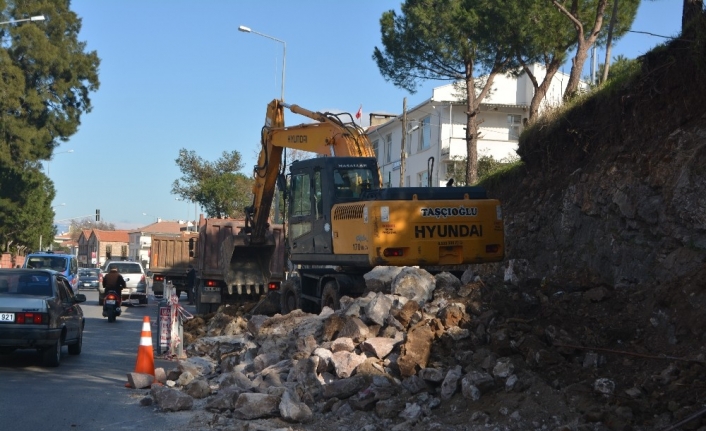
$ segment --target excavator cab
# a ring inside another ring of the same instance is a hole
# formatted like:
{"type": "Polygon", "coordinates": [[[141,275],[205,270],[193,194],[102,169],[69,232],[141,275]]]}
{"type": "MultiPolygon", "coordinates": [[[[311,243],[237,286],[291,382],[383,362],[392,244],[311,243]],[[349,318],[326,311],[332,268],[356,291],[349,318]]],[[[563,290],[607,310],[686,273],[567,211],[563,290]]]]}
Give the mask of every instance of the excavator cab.
{"type": "Polygon", "coordinates": [[[331,264],[332,254],[331,215],[333,205],[361,201],[367,191],[380,189],[377,161],[371,157],[319,157],[292,163],[290,170],[291,178],[289,192],[289,247],[294,259],[299,255],[308,255],[306,260],[313,261],[321,260],[321,264],[331,264]]]}

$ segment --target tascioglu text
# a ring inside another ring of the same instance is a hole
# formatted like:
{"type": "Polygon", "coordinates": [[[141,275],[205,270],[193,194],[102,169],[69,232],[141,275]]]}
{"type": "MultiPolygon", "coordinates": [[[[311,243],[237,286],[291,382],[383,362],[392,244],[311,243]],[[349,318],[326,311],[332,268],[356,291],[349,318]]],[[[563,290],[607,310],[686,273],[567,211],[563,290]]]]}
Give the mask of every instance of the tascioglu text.
{"type": "Polygon", "coordinates": [[[454,216],[478,216],[478,210],[476,207],[472,207],[468,208],[462,206],[460,207],[447,207],[425,208],[421,208],[422,217],[427,217],[444,218],[454,216]]]}

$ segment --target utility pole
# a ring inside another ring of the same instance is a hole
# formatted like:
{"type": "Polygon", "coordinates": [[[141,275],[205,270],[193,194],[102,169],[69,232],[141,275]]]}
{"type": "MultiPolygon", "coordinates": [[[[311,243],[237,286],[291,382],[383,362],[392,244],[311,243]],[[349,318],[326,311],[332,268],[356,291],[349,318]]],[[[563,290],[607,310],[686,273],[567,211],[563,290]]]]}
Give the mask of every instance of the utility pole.
{"type": "Polygon", "coordinates": [[[400,178],[399,187],[404,187],[405,164],[406,152],[406,148],[407,122],[407,102],[406,97],[403,100],[402,132],[401,146],[400,165],[400,178]]]}

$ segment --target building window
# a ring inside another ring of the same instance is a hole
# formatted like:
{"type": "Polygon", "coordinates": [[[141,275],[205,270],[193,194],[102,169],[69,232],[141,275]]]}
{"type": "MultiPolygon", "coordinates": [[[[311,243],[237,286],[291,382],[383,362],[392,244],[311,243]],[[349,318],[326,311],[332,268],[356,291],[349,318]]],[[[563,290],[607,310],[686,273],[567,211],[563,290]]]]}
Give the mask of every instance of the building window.
{"type": "Polygon", "coordinates": [[[391,134],[387,134],[389,135],[386,135],[386,139],[385,144],[386,148],[385,153],[386,151],[386,162],[388,163],[392,161],[392,143],[391,134]]]}
{"type": "Polygon", "coordinates": [[[422,119],[420,140],[420,144],[419,146],[420,150],[424,150],[430,148],[431,134],[431,130],[430,115],[422,119]]]}
{"type": "Polygon", "coordinates": [[[429,177],[428,175],[428,171],[421,172],[423,173],[418,174],[418,178],[419,186],[422,187],[426,187],[429,185],[428,182],[429,177]]]}
{"type": "Polygon", "coordinates": [[[121,256],[123,257],[127,257],[128,255],[128,246],[124,245],[122,245],[121,248],[121,256]]]}
{"type": "Polygon", "coordinates": [[[106,245],[106,249],[105,247],[106,253],[106,257],[109,261],[112,257],[112,245],[106,245]]]}
{"type": "Polygon", "coordinates": [[[511,114],[507,116],[509,131],[509,140],[519,140],[521,120],[521,115],[513,115],[511,114]]]}
{"type": "Polygon", "coordinates": [[[408,175],[406,176],[405,177],[405,186],[410,187],[412,186],[410,182],[411,180],[410,181],[410,176],[408,175]]]}
{"type": "Polygon", "coordinates": [[[379,157],[379,142],[377,139],[372,142],[373,151],[377,160],[379,157]]]}

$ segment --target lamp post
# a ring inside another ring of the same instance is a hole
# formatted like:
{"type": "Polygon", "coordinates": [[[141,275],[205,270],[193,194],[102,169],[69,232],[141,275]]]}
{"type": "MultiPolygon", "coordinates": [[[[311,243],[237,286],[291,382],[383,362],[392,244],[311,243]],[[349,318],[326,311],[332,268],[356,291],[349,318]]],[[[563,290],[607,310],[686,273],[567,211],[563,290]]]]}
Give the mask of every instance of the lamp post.
{"type": "Polygon", "coordinates": [[[271,36],[255,31],[248,27],[242,25],[237,29],[242,32],[243,32],[256,34],[262,36],[280,43],[282,43],[283,47],[283,62],[281,84],[281,102],[284,102],[285,75],[286,59],[286,42],[271,36]]]}
{"type": "MultiPolygon", "coordinates": [[[[59,154],[68,153],[72,153],[75,151],[72,149],[70,150],[58,152],[53,154],[52,157],[59,154]]],[[[51,157],[47,162],[47,177],[50,173],[50,169],[51,157]]]]}
{"type": "Polygon", "coordinates": [[[44,21],[45,17],[43,15],[39,15],[37,16],[33,16],[29,18],[0,22],[0,25],[8,24],[12,24],[29,21],[44,21]]]}

